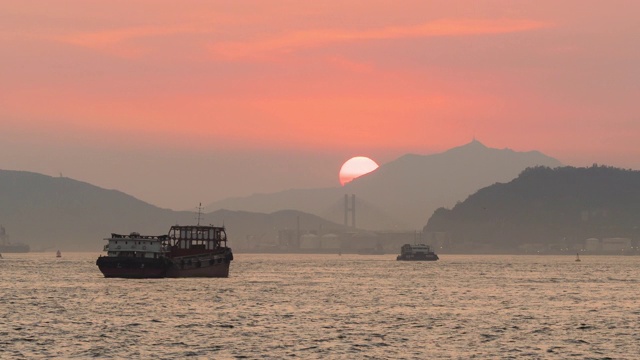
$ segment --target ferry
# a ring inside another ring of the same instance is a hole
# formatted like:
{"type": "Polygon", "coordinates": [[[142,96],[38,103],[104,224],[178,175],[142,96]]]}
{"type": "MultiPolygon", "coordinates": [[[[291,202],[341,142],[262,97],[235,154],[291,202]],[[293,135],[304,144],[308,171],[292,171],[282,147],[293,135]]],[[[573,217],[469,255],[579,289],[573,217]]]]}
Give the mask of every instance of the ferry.
{"type": "Polygon", "coordinates": [[[435,261],[439,260],[438,255],[434,253],[429,245],[421,244],[406,244],[401,247],[401,254],[397,256],[397,261],[435,261]]]}
{"type": "Polygon", "coordinates": [[[107,256],[101,256],[97,259],[96,264],[104,276],[110,278],[142,278],[215,277],[228,277],[230,264],[233,259],[232,249],[227,246],[227,235],[224,227],[196,225],[181,226],[176,225],[171,227],[167,235],[142,235],[136,232],[125,235],[112,233],[111,237],[103,239],[109,242],[104,247],[107,256]]]}

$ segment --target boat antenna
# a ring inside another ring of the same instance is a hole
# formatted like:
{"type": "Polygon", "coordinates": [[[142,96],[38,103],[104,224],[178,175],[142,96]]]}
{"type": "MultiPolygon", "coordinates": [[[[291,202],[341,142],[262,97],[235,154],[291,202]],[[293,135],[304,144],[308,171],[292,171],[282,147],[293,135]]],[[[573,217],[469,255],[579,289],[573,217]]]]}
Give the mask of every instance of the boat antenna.
{"type": "Polygon", "coordinates": [[[202,208],[201,203],[200,201],[198,208],[197,225],[198,226],[200,226],[200,222],[202,213],[202,208]]]}

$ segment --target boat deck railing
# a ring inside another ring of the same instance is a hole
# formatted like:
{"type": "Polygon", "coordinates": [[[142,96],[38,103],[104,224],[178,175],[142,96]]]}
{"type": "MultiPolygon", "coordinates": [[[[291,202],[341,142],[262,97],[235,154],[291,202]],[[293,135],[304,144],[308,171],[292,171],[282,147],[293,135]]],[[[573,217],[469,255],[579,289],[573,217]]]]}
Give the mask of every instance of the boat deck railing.
{"type": "Polygon", "coordinates": [[[105,239],[107,240],[112,239],[122,239],[143,240],[154,240],[161,241],[166,240],[168,239],[168,235],[149,235],[131,234],[127,235],[112,233],[110,238],[105,239]]]}

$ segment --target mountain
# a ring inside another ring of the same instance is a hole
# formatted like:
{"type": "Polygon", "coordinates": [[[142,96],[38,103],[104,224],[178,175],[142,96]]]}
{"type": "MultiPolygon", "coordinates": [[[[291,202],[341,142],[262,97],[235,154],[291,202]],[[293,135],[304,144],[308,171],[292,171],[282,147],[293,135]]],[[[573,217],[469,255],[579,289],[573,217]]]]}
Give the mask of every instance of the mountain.
{"type": "Polygon", "coordinates": [[[559,161],[536,151],[526,152],[518,152],[508,149],[492,149],[475,140],[469,143],[438,154],[426,155],[407,154],[389,163],[381,165],[376,171],[360,177],[342,187],[315,189],[295,189],[269,194],[256,194],[248,197],[224,199],[207,206],[208,210],[224,209],[269,212],[284,209],[294,209],[318,215],[337,223],[344,222],[344,194],[356,194],[356,226],[372,230],[405,229],[410,230],[422,227],[436,208],[443,206],[451,206],[481,188],[497,182],[503,182],[511,180],[528,167],[539,165],[553,167],[562,166],[559,161]]]}
{"type": "Polygon", "coordinates": [[[507,183],[494,185],[481,189],[451,209],[441,208],[436,210],[423,230],[430,234],[436,234],[445,239],[450,250],[511,252],[529,249],[556,250],[581,249],[588,238],[626,238],[638,240],[640,236],[640,172],[601,166],[586,168],[563,167],[559,168],[536,167],[525,170],[515,179],[507,183]]]}
{"type": "MultiPolygon", "coordinates": [[[[86,183],[63,177],[52,177],[32,172],[0,170],[0,225],[5,227],[11,241],[27,243],[35,250],[50,250],[59,248],[67,251],[80,250],[92,250],[101,251],[104,239],[111,233],[128,233],[135,231],[145,234],[166,234],[170,226],[176,224],[196,224],[198,215],[193,212],[162,209],[115,190],[108,190],[86,183]]],[[[231,246],[235,249],[250,248],[258,242],[275,242],[280,229],[300,227],[304,231],[343,229],[344,226],[332,223],[317,216],[297,211],[280,211],[268,214],[239,211],[220,210],[202,215],[203,223],[226,226],[231,246]]]]}

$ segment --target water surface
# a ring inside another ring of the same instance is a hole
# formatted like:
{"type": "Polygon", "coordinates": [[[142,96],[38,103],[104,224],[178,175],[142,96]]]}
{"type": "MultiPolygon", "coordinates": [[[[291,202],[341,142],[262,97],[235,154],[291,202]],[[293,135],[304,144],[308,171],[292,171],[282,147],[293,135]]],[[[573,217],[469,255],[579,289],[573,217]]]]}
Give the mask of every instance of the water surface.
{"type": "Polygon", "coordinates": [[[397,262],[395,256],[236,254],[229,279],[162,279],[150,280],[104,279],[95,265],[96,253],[66,253],[58,260],[53,253],[3,254],[0,265],[0,358],[217,358],[303,358],[307,359],[400,358],[408,359],[453,358],[636,359],[640,353],[640,306],[637,302],[640,257],[583,256],[581,263],[568,256],[478,256],[442,255],[439,262],[397,262]]]}

